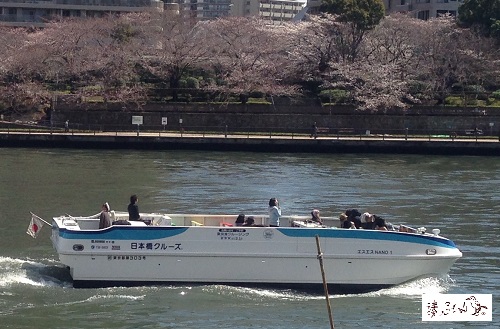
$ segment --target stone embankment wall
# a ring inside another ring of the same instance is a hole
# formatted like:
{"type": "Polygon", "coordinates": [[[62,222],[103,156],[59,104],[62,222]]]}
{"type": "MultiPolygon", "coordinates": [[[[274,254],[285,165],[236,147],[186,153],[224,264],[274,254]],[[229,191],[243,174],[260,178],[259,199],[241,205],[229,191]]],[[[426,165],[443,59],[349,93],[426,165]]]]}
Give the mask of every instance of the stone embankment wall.
{"type": "Polygon", "coordinates": [[[372,134],[384,133],[389,134],[403,133],[408,129],[409,134],[436,134],[454,132],[459,134],[476,127],[482,130],[485,135],[500,135],[500,108],[492,108],[414,107],[405,111],[395,110],[372,112],[359,111],[349,106],[323,106],[319,104],[307,104],[282,100],[273,104],[254,105],[234,104],[152,104],[141,106],[124,106],[117,104],[98,104],[58,102],[52,114],[52,121],[59,123],[69,120],[72,125],[78,125],[105,130],[123,130],[136,129],[132,122],[132,116],[143,116],[143,124],[141,129],[162,129],[162,118],[167,118],[166,130],[179,129],[181,125],[184,129],[217,130],[225,129],[226,125],[229,131],[239,131],[308,132],[314,122],[320,127],[329,127],[332,133],[339,129],[347,129],[359,133],[369,129],[372,134]]]}

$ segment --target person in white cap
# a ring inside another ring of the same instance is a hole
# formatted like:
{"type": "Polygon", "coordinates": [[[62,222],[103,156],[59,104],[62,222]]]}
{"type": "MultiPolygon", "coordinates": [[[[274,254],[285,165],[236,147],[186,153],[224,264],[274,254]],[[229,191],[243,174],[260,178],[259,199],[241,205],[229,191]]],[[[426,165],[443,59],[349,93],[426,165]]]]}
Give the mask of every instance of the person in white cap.
{"type": "Polygon", "coordinates": [[[367,212],[365,212],[365,213],[361,215],[362,224],[362,228],[365,229],[375,229],[375,227],[374,216],[371,214],[367,212]]]}
{"type": "Polygon", "coordinates": [[[313,209],[311,213],[312,219],[311,217],[311,221],[315,222],[321,225],[322,225],[322,221],[320,215],[320,211],[317,209],[313,209]]]}

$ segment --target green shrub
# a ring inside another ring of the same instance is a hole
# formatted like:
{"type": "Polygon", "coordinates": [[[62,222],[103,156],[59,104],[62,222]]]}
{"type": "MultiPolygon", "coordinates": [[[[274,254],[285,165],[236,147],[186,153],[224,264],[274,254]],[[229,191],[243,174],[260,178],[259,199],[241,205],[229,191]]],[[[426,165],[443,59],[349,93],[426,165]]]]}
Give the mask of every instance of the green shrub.
{"type": "Polygon", "coordinates": [[[468,99],[466,105],[469,106],[476,106],[480,105],[480,102],[476,99],[468,99]]]}
{"type": "Polygon", "coordinates": [[[186,87],[186,88],[195,89],[199,89],[199,80],[193,77],[189,77],[185,79],[186,87]]]}
{"type": "Polygon", "coordinates": [[[500,100],[500,90],[498,90],[494,91],[491,95],[491,97],[495,99],[500,100]]]}
{"type": "Polygon", "coordinates": [[[489,98],[488,99],[486,103],[487,106],[494,107],[500,107],[500,98],[496,99],[498,98],[491,97],[489,98]]]}
{"type": "Polygon", "coordinates": [[[207,86],[208,85],[214,85],[216,84],[216,80],[212,78],[209,77],[209,78],[204,79],[204,80],[207,86]]]}
{"type": "Polygon", "coordinates": [[[321,99],[322,103],[333,103],[338,104],[338,103],[342,104],[347,102],[349,94],[346,90],[338,89],[331,89],[327,90],[322,90],[319,95],[320,99],[321,99]]]}
{"type": "Polygon", "coordinates": [[[454,106],[463,106],[464,102],[463,103],[463,98],[459,96],[447,96],[445,100],[445,105],[454,106]]]}

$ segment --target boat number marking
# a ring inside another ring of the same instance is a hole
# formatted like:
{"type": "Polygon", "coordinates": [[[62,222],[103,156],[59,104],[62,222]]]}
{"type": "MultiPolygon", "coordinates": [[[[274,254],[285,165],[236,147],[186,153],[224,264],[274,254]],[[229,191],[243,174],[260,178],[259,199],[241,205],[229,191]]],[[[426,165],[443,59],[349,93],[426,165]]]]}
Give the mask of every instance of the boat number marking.
{"type": "Polygon", "coordinates": [[[386,254],[386,255],[394,253],[391,251],[393,250],[382,250],[364,249],[358,249],[358,254],[386,254]]]}
{"type": "Polygon", "coordinates": [[[155,243],[147,242],[149,243],[139,242],[132,242],[131,245],[131,249],[136,250],[170,250],[168,249],[175,250],[182,250],[182,248],[181,243],[168,244],[162,243],[155,243]]]}
{"type": "Polygon", "coordinates": [[[140,256],[114,256],[108,255],[108,260],[128,260],[132,261],[141,260],[146,260],[146,256],[138,255],[140,256]]]}

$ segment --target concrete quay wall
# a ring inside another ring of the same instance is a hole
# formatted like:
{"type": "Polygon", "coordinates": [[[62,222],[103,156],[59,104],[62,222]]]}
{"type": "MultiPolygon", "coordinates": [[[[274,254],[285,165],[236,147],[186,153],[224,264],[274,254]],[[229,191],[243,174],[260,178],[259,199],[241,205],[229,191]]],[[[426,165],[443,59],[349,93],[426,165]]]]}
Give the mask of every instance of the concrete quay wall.
{"type": "Polygon", "coordinates": [[[0,133],[0,147],[72,148],[89,149],[129,149],[152,150],[192,150],[266,152],[295,153],[358,153],[403,154],[456,155],[467,155],[500,156],[500,143],[498,139],[478,140],[472,139],[468,140],[406,139],[395,139],[367,138],[361,139],[349,138],[321,138],[315,139],[304,137],[254,136],[250,137],[234,136],[212,136],[167,134],[163,135],[142,133],[138,136],[132,133],[124,134],[112,134],[30,133],[0,133]]]}
{"type": "Polygon", "coordinates": [[[490,108],[414,107],[405,111],[395,110],[374,113],[358,111],[348,106],[323,106],[316,104],[303,104],[280,100],[271,105],[261,104],[254,105],[234,104],[147,104],[140,109],[114,104],[96,104],[58,103],[52,114],[52,121],[61,124],[67,120],[78,128],[105,130],[134,130],[132,123],[132,116],[143,116],[142,130],[159,129],[162,125],[162,118],[167,118],[166,130],[178,129],[181,125],[186,129],[203,129],[221,131],[227,126],[229,131],[258,132],[307,132],[315,121],[319,127],[327,127],[333,130],[337,129],[348,128],[358,133],[369,129],[374,134],[389,133],[402,133],[407,129],[410,134],[443,134],[453,132],[460,134],[467,130],[478,128],[488,135],[498,136],[500,132],[500,109],[490,108]]]}

